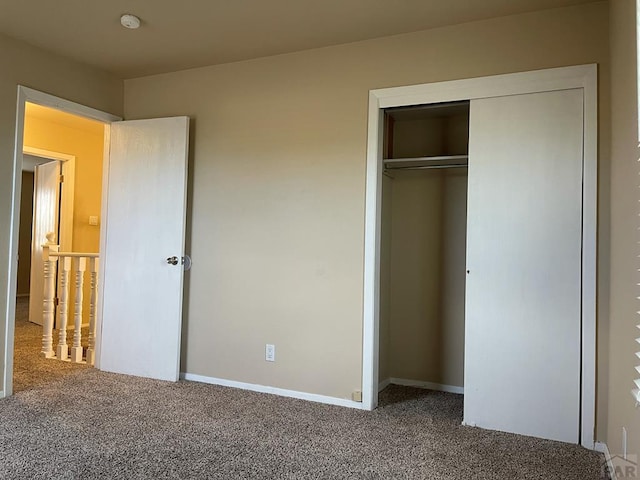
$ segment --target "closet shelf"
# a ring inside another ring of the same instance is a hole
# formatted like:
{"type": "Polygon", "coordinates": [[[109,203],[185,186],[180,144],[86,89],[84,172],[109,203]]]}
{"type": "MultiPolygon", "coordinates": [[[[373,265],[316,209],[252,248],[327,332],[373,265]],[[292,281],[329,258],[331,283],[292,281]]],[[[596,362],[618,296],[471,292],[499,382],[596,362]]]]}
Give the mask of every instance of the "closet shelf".
{"type": "Polygon", "coordinates": [[[450,155],[446,156],[436,156],[409,158],[384,159],[384,165],[386,169],[413,169],[436,168],[461,167],[466,167],[468,164],[468,155],[450,155]]]}

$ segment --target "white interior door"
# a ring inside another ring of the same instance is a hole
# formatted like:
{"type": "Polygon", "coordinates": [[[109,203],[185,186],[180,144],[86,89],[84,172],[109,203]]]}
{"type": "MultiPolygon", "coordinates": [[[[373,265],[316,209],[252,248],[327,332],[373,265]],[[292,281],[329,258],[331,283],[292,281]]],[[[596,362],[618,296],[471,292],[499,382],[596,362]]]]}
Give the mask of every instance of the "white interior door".
{"type": "Polygon", "coordinates": [[[464,422],[469,425],[576,443],[579,437],[580,387],[581,284],[583,127],[583,94],[581,89],[475,100],[471,102],[470,120],[466,308],[464,422]]]}
{"type": "Polygon", "coordinates": [[[29,306],[29,321],[39,325],[43,325],[43,305],[44,269],[42,255],[42,245],[47,242],[46,235],[50,232],[55,232],[57,241],[59,227],[60,179],[61,170],[60,163],[56,160],[34,166],[34,194],[32,236],[29,306]]]}
{"type": "Polygon", "coordinates": [[[106,219],[103,252],[103,286],[99,368],[107,371],[174,381],[178,380],[182,313],[183,267],[180,261],[184,254],[188,133],[188,117],[175,117],[159,119],[119,122],[111,124],[106,211],[106,219]],[[170,263],[166,260],[176,256],[177,264],[170,263]]]}

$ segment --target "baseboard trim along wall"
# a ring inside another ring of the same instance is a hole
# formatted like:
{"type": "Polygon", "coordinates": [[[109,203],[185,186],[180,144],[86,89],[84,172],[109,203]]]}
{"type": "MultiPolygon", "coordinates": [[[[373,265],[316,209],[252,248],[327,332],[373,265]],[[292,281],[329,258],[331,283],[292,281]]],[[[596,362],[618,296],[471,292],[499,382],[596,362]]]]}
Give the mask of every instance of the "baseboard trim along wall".
{"type": "Polygon", "coordinates": [[[300,399],[314,402],[339,406],[357,409],[363,409],[363,403],[345,399],[284,389],[223,379],[188,373],[180,373],[180,379],[235,388],[257,392],[277,395],[285,397],[300,399]]]}
{"type": "Polygon", "coordinates": [[[398,378],[391,377],[379,383],[379,392],[385,388],[390,384],[415,387],[420,388],[451,393],[460,394],[464,394],[464,387],[455,386],[443,384],[398,378]]]}
{"type": "Polygon", "coordinates": [[[615,472],[614,468],[609,450],[607,444],[603,442],[595,442],[593,449],[597,452],[604,454],[607,465],[609,472],[615,472]]]}
{"type": "Polygon", "coordinates": [[[380,392],[386,388],[391,384],[391,378],[387,378],[387,379],[380,382],[378,387],[378,391],[380,392]]]}
{"type": "Polygon", "coordinates": [[[5,391],[0,391],[0,399],[5,397],[4,392],[5,391]]]}

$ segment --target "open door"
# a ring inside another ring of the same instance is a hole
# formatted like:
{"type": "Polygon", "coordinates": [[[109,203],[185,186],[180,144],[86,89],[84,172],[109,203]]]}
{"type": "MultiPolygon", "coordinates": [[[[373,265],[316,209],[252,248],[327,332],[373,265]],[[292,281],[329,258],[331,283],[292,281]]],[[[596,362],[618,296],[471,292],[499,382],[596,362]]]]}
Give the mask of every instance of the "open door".
{"type": "Polygon", "coordinates": [[[97,366],[102,370],[172,381],[177,381],[179,374],[180,342],[182,318],[183,269],[185,227],[188,136],[189,119],[185,117],[168,118],[111,123],[109,164],[105,174],[106,203],[102,251],[103,281],[101,328],[97,366]]]}
{"type": "Polygon", "coordinates": [[[60,205],[61,166],[59,161],[52,161],[35,166],[34,183],[34,199],[31,256],[31,266],[29,302],[29,321],[39,325],[43,325],[43,294],[44,288],[42,246],[47,242],[46,235],[50,232],[55,232],[57,241],[59,227],[60,205]]]}

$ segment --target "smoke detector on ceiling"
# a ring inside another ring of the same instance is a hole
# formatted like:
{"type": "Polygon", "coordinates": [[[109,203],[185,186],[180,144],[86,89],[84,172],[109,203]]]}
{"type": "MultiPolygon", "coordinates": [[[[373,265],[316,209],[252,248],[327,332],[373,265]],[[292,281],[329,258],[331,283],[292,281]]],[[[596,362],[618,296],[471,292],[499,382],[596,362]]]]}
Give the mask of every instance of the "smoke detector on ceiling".
{"type": "Polygon", "coordinates": [[[123,14],[120,19],[121,25],[126,28],[131,29],[136,29],[140,27],[141,23],[140,19],[137,16],[129,14],[123,14]]]}

